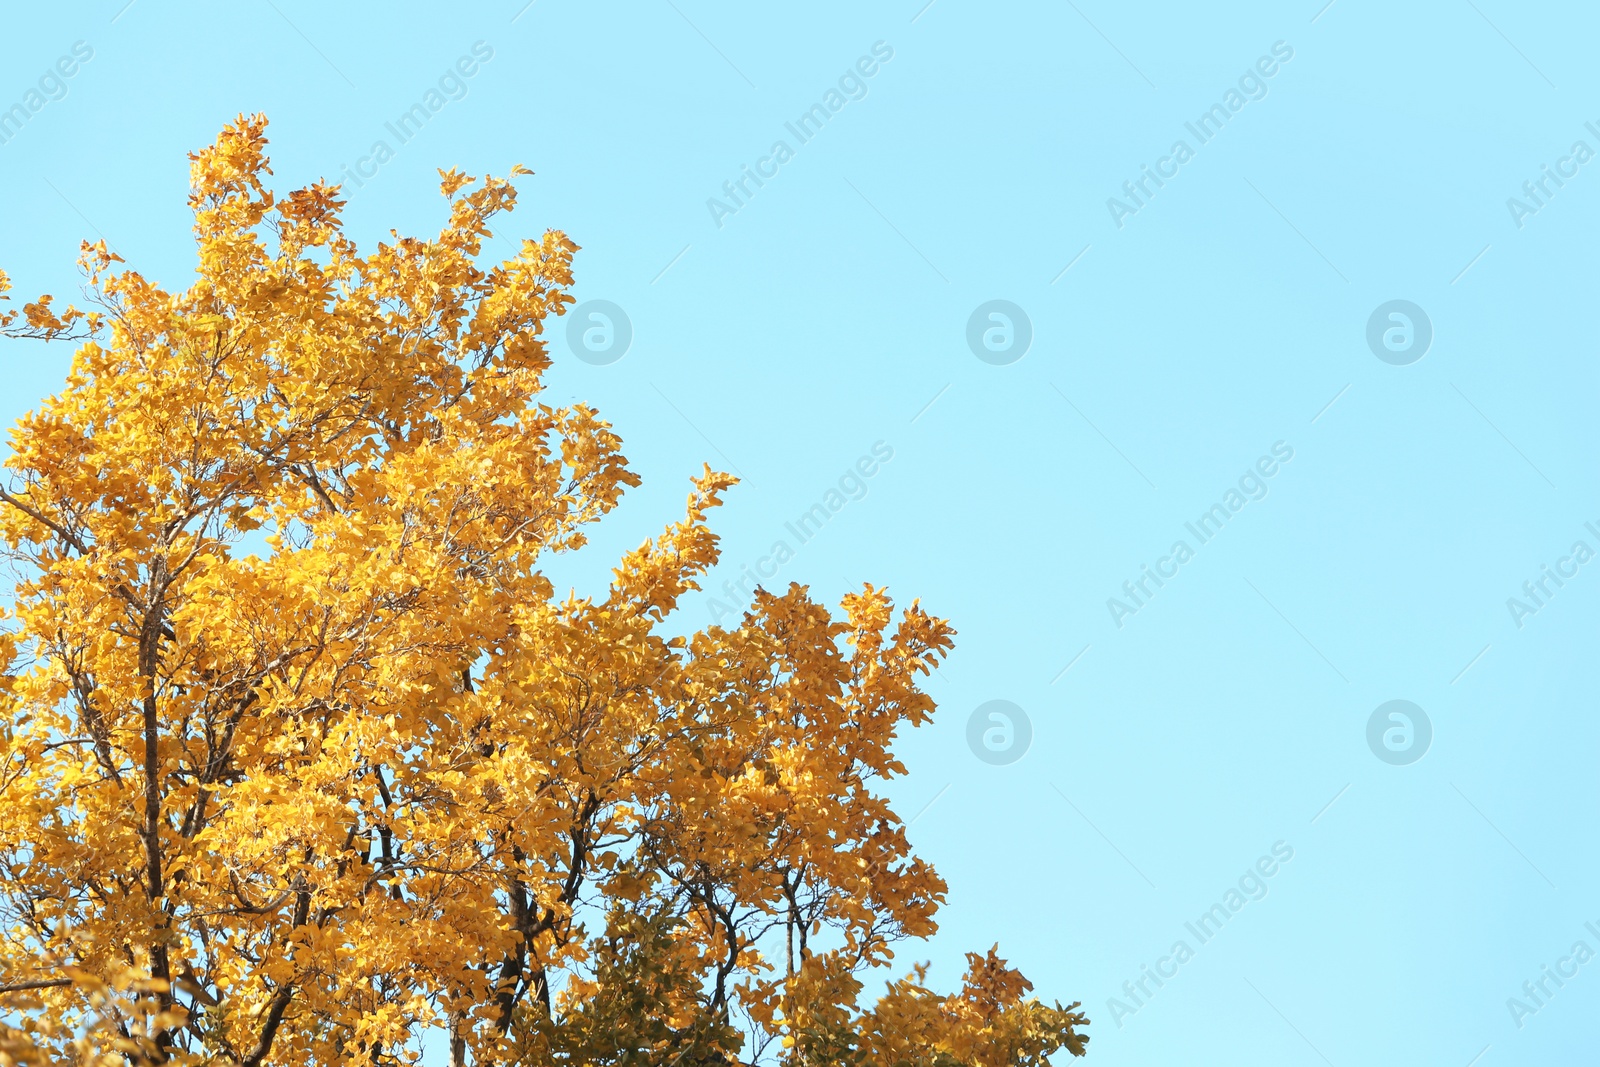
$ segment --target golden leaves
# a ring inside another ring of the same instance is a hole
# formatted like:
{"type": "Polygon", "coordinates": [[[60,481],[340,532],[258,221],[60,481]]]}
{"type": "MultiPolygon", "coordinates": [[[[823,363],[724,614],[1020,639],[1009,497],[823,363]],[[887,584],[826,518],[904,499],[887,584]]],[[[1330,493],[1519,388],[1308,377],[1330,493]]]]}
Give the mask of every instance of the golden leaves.
{"type": "Polygon", "coordinates": [[[473,177],[460,172],[454,168],[446,169],[440,168],[438,172],[441,178],[440,189],[443,195],[448,198],[453,198],[459,189],[477,179],[473,177]]]}

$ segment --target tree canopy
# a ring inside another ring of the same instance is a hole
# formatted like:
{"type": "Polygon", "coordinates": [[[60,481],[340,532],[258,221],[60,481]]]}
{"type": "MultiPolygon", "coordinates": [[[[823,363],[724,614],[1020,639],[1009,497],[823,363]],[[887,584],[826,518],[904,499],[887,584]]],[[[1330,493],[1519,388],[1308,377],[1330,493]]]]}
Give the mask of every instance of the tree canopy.
{"type": "Polygon", "coordinates": [[[1084,1053],[1079,1005],[1044,1004],[994,950],[973,954],[954,994],[930,990],[925,965],[867,989],[901,942],[931,936],[946,886],[912,850],[882,784],[905,770],[891,751],[897,731],[927,722],[935,706],[918,681],[953,645],[950,625],[869,585],[829,610],[800,585],[758,593],[737,626],[691,630],[674,611],[718,557],[707,514],[735,479],[706,467],[693,481],[683,516],[618,561],[603,598],[559,592],[544,571],[638,484],[613,430],[590,406],[543,401],[547,324],[571,302],[573,241],[550,230],[501,263],[485,263],[484,242],[517,201],[511,180],[440,171],[449,220],[432,240],[395,235],[364,255],[344,232],[338,186],[319,183],[278,197],[267,187],[266,119],[242,116],[189,161],[198,269],[188,289],[168,292],[95,243],[80,255],[88,310],[56,310],[49,296],[0,315],[0,334],[77,343],[64,386],[12,429],[0,529],[16,583],[0,647],[0,1064],[395,1064],[437,1057],[461,1064],[1042,1064],[1052,1052],[1084,1053]]]}

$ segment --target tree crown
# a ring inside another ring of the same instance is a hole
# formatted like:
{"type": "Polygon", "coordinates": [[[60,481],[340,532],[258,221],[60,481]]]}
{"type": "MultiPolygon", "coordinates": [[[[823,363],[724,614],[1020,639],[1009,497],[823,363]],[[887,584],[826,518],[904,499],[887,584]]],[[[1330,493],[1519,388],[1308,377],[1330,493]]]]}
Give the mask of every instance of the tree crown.
{"type": "Polygon", "coordinates": [[[0,315],[7,336],[80,341],[64,386],[13,429],[0,531],[17,574],[0,693],[0,1065],[67,1057],[83,1063],[384,1064],[414,1060],[430,1031],[456,1063],[683,1064],[750,1061],[1001,1066],[1084,1049],[1078,1005],[1046,1007],[994,952],[972,956],[960,992],[935,995],[921,966],[864,1004],[862,973],[891,962],[897,942],[930,936],[946,886],[912,851],[880,785],[905,770],[891,752],[897,730],[927,722],[935,707],[917,679],[952,647],[948,624],[869,585],[830,612],[801,587],[759,592],[737,627],[675,632],[673,610],[718,557],[706,516],[735,479],[706,467],[694,480],[684,517],[620,559],[604,597],[559,596],[542,569],[552,554],[571,552],[637,481],[611,428],[590,407],[542,401],[546,323],[568,305],[575,243],[552,230],[497,265],[481,263],[491,224],[517,204],[511,181],[440,171],[449,220],[433,240],[397,236],[363,255],[342,228],[338,187],[319,183],[279,198],[267,188],[266,119],[242,116],[190,162],[198,274],[183,292],[164,291],[95,243],[79,259],[93,311],[55,311],[49,296],[0,315]]]}

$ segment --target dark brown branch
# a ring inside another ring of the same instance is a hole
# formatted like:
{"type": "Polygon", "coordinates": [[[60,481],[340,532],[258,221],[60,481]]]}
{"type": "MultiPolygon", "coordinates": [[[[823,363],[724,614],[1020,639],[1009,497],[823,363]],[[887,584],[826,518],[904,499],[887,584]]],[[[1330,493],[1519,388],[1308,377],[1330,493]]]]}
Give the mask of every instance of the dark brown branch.
{"type": "MultiPolygon", "coordinates": [[[[242,1067],[259,1067],[270,1052],[274,1039],[296,989],[292,980],[283,983],[275,992],[269,1005],[261,1033],[256,1046],[242,1061],[242,1067]]],[[[305,925],[309,914],[311,891],[307,888],[300,891],[293,924],[293,929],[305,925]]]]}
{"type": "Polygon", "coordinates": [[[0,985],[0,994],[27,991],[50,988],[58,988],[72,985],[74,980],[70,978],[59,978],[55,979],[43,979],[0,985]]]}

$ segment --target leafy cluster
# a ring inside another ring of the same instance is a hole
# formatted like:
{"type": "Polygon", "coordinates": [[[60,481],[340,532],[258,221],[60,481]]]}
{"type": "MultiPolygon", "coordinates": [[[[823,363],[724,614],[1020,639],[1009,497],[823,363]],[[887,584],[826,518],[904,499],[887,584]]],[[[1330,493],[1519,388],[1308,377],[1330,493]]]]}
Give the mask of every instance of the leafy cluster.
{"type": "Polygon", "coordinates": [[[80,258],[94,312],[53,312],[49,297],[0,316],[6,336],[80,339],[65,385],[13,429],[0,531],[17,578],[0,660],[0,1064],[392,1064],[417,1061],[426,1040],[459,1064],[1039,1064],[1059,1048],[1082,1055],[1084,1016],[1028,998],[1029,984],[994,955],[974,956],[960,992],[942,997],[923,986],[924,967],[864,1004],[862,973],[890,962],[898,941],[932,935],[945,884],[910,851],[902,824],[875,786],[904,770],[890,752],[897,731],[932,715],[917,678],[952,647],[949,625],[868,585],[830,613],[799,586],[759,594],[737,627],[673,633],[673,609],[718,557],[705,517],[734,479],[706,468],[694,481],[684,517],[619,560],[605,597],[560,596],[542,570],[637,485],[610,427],[588,406],[544,403],[545,325],[566,308],[575,243],[553,230],[495,266],[479,264],[491,221],[516,205],[510,181],[441,171],[449,221],[432,241],[398,236],[363,255],[341,229],[339,187],[320,184],[279,197],[266,187],[265,118],[243,116],[190,161],[198,272],[188,289],[169,293],[94,244],[80,258]]]}

